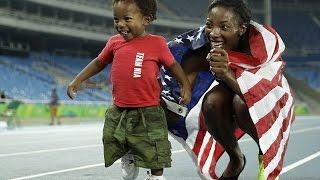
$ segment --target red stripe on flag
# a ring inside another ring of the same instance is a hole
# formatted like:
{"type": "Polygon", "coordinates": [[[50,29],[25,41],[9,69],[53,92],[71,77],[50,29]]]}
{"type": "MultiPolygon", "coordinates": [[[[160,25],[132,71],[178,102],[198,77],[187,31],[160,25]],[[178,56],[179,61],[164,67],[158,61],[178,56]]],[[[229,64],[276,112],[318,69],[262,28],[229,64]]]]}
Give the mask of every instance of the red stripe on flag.
{"type": "Polygon", "coordinates": [[[237,79],[241,76],[244,71],[244,69],[236,68],[231,68],[233,71],[235,75],[236,80],[237,79]]]}
{"type": "Polygon", "coordinates": [[[199,127],[199,129],[196,139],[194,143],[194,145],[193,149],[192,149],[195,155],[198,156],[201,148],[202,143],[206,133],[206,126],[204,121],[204,117],[201,111],[198,119],[199,127]]]}
{"type": "Polygon", "coordinates": [[[215,150],[210,164],[209,173],[212,178],[216,179],[218,178],[216,174],[215,170],[217,163],[218,160],[224,152],[224,150],[222,146],[217,142],[215,144],[215,150]]]}
{"type": "Polygon", "coordinates": [[[213,142],[213,138],[211,136],[208,142],[205,146],[206,146],[202,154],[201,153],[201,158],[199,164],[199,168],[202,170],[205,163],[206,162],[210,152],[213,142]]]}
{"type": "MultiPolygon", "coordinates": [[[[249,38],[249,42],[251,53],[253,57],[257,57],[254,59],[258,62],[254,63],[258,65],[265,63],[267,60],[268,55],[266,49],[266,45],[263,38],[262,34],[257,30],[256,29],[252,29],[252,31],[250,31],[249,38]]],[[[251,62],[250,64],[252,64],[251,62]]]]}
{"type": "Polygon", "coordinates": [[[269,130],[269,129],[273,124],[279,116],[280,114],[281,109],[285,106],[288,100],[289,96],[288,94],[284,94],[277,102],[276,104],[270,112],[265,116],[258,121],[255,126],[256,126],[258,136],[260,139],[262,135],[269,130]]]}
{"type": "Polygon", "coordinates": [[[283,134],[287,129],[289,125],[291,122],[291,116],[293,108],[291,105],[291,110],[289,112],[287,116],[283,121],[282,123],[282,127],[280,129],[278,133],[278,135],[274,142],[271,145],[265,154],[264,159],[264,164],[267,166],[276,155],[278,150],[279,150],[281,140],[283,139],[283,134]]]}
{"type": "Polygon", "coordinates": [[[282,75],[282,68],[281,66],[278,70],[277,74],[273,77],[272,81],[266,80],[268,79],[263,79],[251,88],[250,87],[249,91],[244,94],[248,108],[252,107],[254,104],[263,98],[273,89],[281,83],[279,80],[282,75]]]}
{"type": "MultiPolygon", "coordinates": [[[[217,141],[215,144],[215,150],[212,158],[211,163],[209,170],[209,173],[212,178],[217,178],[217,176],[215,172],[215,168],[218,160],[223,154],[224,153],[224,149],[217,141]]],[[[237,128],[234,133],[237,139],[240,139],[245,133],[239,128],[237,128]]]]}
{"type": "Polygon", "coordinates": [[[289,140],[289,138],[284,147],[284,150],[282,154],[281,155],[281,159],[276,168],[268,175],[267,180],[273,180],[278,177],[281,172],[283,165],[284,161],[284,157],[286,152],[289,140]]]}
{"type": "MultiPolygon", "coordinates": [[[[248,92],[243,95],[245,97],[246,103],[249,109],[251,107],[256,103],[262,99],[273,89],[278,86],[278,83],[274,82],[272,83],[271,84],[269,80],[263,79],[255,85],[251,88],[250,88],[248,92]]],[[[274,80],[276,81],[278,77],[277,76],[274,80]]],[[[281,75],[280,73],[279,75],[281,75]]]]}
{"type": "MultiPolygon", "coordinates": [[[[261,62],[256,58],[250,55],[243,53],[232,51],[228,51],[229,61],[232,64],[246,64],[252,66],[256,66],[261,65],[261,62]]],[[[236,66],[238,65],[233,65],[236,66]]]]}

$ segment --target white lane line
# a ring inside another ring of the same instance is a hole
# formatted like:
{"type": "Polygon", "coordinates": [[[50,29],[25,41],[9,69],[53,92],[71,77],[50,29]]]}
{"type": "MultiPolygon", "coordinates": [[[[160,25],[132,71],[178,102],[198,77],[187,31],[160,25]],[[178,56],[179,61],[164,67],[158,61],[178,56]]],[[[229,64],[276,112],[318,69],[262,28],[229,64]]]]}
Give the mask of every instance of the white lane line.
{"type": "Polygon", "coordinates": [[[316,130],[320,130],[320,126],[315,127],[307,128],[304,129],[292,131],[291,134],[297,134],[310,131],[316,130]]]}
{"type": "Polygon", "coordinates": [[[309,156],[298,161],[283,168],[280,174],[280,175],[285,173],[301,165],[318,157],[319,155],[320,157],[320,151],[317,152],[309,156]]]}
{"type": "MultiPolygon", "coordinates": [[[[8,180],[19,180],[30,179],[45,176],[56,174],[64,173],[67,172],[80,170],[85,169],[93,168],[97,167],[104,166],[104,163],[97,163],[99,164],[95,164],[83,166],[61,170],[48,172],[32,175],[26,176],[10,179],[8,180]]],[[[307,162],[320,156],[320,151],[317,152],[305,158],[294,163],[283,168],[280,174],[284,174],[289,171],[307,162]]],[[[186,151],[183,149],[179,150],[178,150],[171,152],[174,154],[180,153],[186,151]]],[[[114,163],[120,163],[120,160],[118,160],[114,163]]]]}
{"type": "MultiPolygon", "coordinates": [[[[102,144],[96,144],[92,145],[82,146],[70,147],[54,149],[40,150],[36,151],[22,152],[16,153],[0,154],[0,157],[17,156],[21,155],[25,155],[41,153],[52,152],[57,151],[61,151],[72,150],[79,149],[90,148],[95,147],[102,146],[102,144]]],[[[297,130],[290,133],[292,134],[297,134],[301,133],[315,130],[319,130],[320,128],[320,126],[316,127],[310,128],[300,129],[302,130],[297,130]]],[[[244,139],[240,139],[239,141],[240,143],[252,141],[254,140],[251,138],[246,138],[244,139]]],[[[169,139],[173,139],[173,138],[169,136],[169,139]]]]}
{"type": "MultiPolygon", "coordinates": [[[[46,143],[46,144],[59,142],[74,141],[72,142],[76,141],[91,140],[97,140],[102,141],[102,135],[96,135],[96,137],[85,138],[81,138],[77,137],[78,138],[65,138],[57,140],[50,140],[53,138],[49,138],[49,140],[45,140],[41,141],[42,140],[37,140],[24,142],[14,143],[2,143],[1,141],[0,148],[1,149],[3,149],[2,146],[4,147],[13,146],[19,146],[27,144],[33,144],[33,143],[37,144],[41,144],[46,143]]],[[[169,140],[174,140],[174,138],[170,136],[169,135],[169,140]]]]}
{"type": "Polygon", "coordinates": [[[7,157],[12,156],[27,155],[31,154],[44,153],[58,151],[64,151],[80,149],[90,148],[95,147],[102,146],[102,144],[95,144],[91,145],[81,146],[69,147],[63,148],[49,149],[34,151],[23,152],[15,153],[0,154],[0,157],[7,157]]]}
{"type": "Polygon", "coordinates": [[[20,131],[7,131],[3,133],[0,133],[0,136],[11,136],[15,135],[19,136],[32,135],[40,134],[57,133],[66,133],[68,134],[78,132],[84,132],[89,131],[91,133],[96,133],[98,129],[102,131],[102,128],[80,128],[82,129],[68,128],[70,129],[64,128],[66,129],[43,129],[39,130],[25,131],[24,130],[20,131]]]}
{"type": "Polygon", "coordinates": [[[61,142],[66,142],[70,141],[75,142],[75,141],[92,140],[98,140],[103,138],[98,137],[92,138],[94,137],[90,138],[81,138],[77,137],[79,138],[67,138],[56,140],[49,140],[51,139],[47,140],[39,141],[40,140],[36,141],[21,142],[17,143],[2,143],[0,144],[0,148],[3,149],[3,147],[14,146],[18,146],[30,144],[42,144],[46,143],[47,144],[61,142]]]}
{"type": "MultiPolygon", "coordinates": [[[[48,172],[32,175],[26,176],[10,179],[8,180],[19,180],[30,179],[44,176],[56,174],[68,172],[73,171],[92,168],[103,166],[104,166],[104,163],[97,163],[99,164],[95,164],[83,166],[61,170],[48,172]]],[[[179,150],[172,151],[172,154],[178,154],[176,153],[187,152],[183,149],[179,150]]],[[[120,160],[118,160],[114,163],[120,163],[120,160]]]]}
{"type": "Polygon", "coordinates": [[[98,163],[100,164],[95,164],[84,166],[73,168],[61,170],[48,172],[44,173],[37,174],[28,176],[20,177],[12,179],[8,179],[11,180],[20,180],[29,179],[45,176],[49,175],[62,173],[67,172],[79,170],[91,168],[102,166],[105,164],[103,163],[98,163]]]}
{"type": "MultiPolygon", "coordinates": [[[[316,126],[318,127],[307,128],[298,130],[293,130],[290,134],[290,135],[303,133],[306,132],[317,130],[320,130],[320,126],[316,126]]],[[[251,138],[243,138],[245,139],[241,139],[237,142],[243,143],[241,142],[249,142],[254,140],[251,138]]]]}
{"type": "MultiPolygon", "coordinates": [[[[62,173],[73,171],[75,171],[85,169],[93,168],[97,167],[104,166],[104,163],[97,163],[99,164],[95,164],[77,167],[75,168],[71,168],[62,170],[54,171],[43,173],[27,176],[20,177],[11,179],[8,180],[19,180],[30,179],[45,176],[62,173]]],[[[294,163],[283,168],[280,174],[284,174],[289,171],[307,162],[320,156],[320,151],[317,152],[305,158],[294,163]]],[[[178,150],[171,152],[174,154],[180,153],[186,151],[183,149],[179,150],[178,150]]],[[[120,163],[120,160],[118,160],[114,163],[120,163]]]]}

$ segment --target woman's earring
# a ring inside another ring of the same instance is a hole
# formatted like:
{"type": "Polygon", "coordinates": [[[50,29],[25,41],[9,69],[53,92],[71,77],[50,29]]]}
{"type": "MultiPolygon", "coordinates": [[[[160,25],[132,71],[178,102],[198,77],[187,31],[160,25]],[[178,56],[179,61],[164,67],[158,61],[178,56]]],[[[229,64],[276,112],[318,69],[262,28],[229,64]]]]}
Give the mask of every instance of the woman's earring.
{"type": "Polygon", "coordinates": [[[239,35],[240,36],[242,36],[244,34],[244,30],[240,30],[239,35]]]}
{"type": "Polygon", "coordinates": [[[241,28],[240,27],[239,36],[243,36],[241,35],[245,34],[246,30],[246,26],[242,25],[244,26],[241,28]]]}

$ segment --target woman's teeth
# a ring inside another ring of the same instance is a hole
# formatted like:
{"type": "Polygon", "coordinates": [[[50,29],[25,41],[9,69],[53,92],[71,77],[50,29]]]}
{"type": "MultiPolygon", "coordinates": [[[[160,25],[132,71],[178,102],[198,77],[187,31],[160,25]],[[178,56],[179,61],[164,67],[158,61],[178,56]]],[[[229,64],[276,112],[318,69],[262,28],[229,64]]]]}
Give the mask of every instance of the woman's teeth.
{"type": "Polygon", "coordinates": [[[223,44],[223,42],[211,42],[211,47],[213,48],[217,48],[217,47],[221,48],[223,44]]]}

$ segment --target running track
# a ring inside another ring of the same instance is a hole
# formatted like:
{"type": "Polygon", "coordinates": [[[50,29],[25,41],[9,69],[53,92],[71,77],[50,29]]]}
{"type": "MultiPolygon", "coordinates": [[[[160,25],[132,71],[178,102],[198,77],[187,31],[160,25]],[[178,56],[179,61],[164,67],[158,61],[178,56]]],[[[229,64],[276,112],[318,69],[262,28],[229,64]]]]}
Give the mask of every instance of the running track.
{"type": "MultiPolygon", "coordinates": [[[[38,127],[27,127],[10,131],[6,130],[0,130],[0,180],[21,180],[25,179],[52,180],[120,180],[120,162],[117,162],[109,168],[104,168],[101,141],[102,123],[94,124],[66,125],[51,127],[44,126],[38,127]]],[[[300,180],[304,179],[313,180],[320,180],[320,117],[297,117],[292,129],[288,150],[280,180],[300,180]]],[[[195,169],[193,163],[178,142],[170,138],[173,149],[172,163],[173,167],[165,170],[165,175],[168,180],[198,180],[199,178],[195,169]]],[[[257,171],[257,148],[253,141],[246,135],[240,142],[240,146],[247,158],[247,164],[239,179],[247,180],[256,179],[257,171]]],[[[225,155],[218,166],[218,174],[222,173],[227,159],[225,155]]],[[[141,169],[139,175],[138,180],[143,179],[146,175],[146,169],[141,169]]]]}

